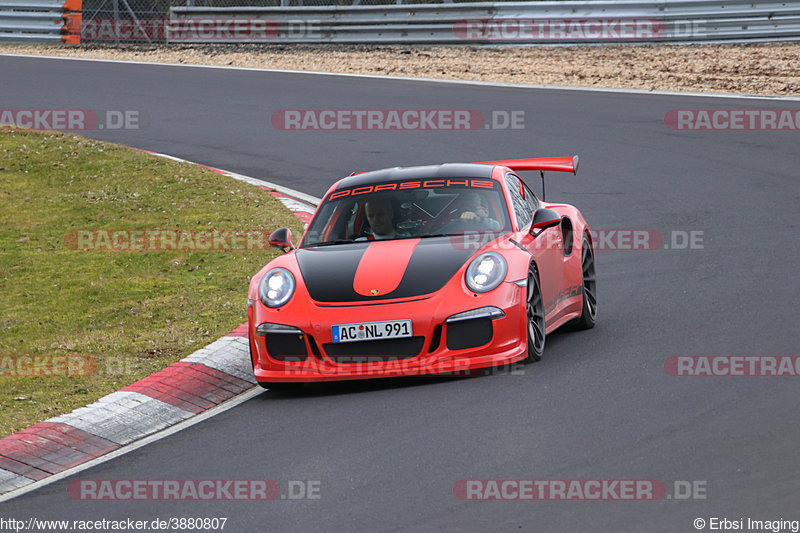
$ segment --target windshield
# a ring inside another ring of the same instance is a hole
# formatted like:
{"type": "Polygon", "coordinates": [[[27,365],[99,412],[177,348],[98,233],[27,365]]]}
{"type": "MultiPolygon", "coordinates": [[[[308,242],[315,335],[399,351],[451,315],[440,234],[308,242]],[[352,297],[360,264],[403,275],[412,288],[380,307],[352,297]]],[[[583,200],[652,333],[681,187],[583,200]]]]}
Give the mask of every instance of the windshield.
{"type": "Polygon", "coordinates": [[[361,241],[427,237],[489,231],[510,231],[510,221],[500,185],[492,180],[458,179],[457,178],[391,182],[334,191],[326,198],[309,227],[301,247],[332,245],[361,241]]]}

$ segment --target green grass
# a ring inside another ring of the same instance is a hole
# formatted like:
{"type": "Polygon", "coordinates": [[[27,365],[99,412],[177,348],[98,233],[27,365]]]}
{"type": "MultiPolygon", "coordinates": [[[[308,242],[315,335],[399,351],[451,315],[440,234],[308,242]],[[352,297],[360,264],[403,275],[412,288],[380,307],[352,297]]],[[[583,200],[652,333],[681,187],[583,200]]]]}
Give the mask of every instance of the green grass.
{"type": "Polygon", "coordinates": [[[216,251],[119,251],[77,250],[67,236],[72,230],[121,229],[229,230],[258,229],[267,231],[288,225],[296,235],[303,230],[298,220],[266,191],[190,164],[181,164],[122,147],[69,134],[27,131],[4,127],[0,131],[0,356],[45,356],[76,355],[93,357],[99,365],[95,375],[84,377],[12,377],[0,367],[0,436],[84,405],[175,362],[246,321],[246,295],[249,278],[278,253],[276,249],[216,251]]]}

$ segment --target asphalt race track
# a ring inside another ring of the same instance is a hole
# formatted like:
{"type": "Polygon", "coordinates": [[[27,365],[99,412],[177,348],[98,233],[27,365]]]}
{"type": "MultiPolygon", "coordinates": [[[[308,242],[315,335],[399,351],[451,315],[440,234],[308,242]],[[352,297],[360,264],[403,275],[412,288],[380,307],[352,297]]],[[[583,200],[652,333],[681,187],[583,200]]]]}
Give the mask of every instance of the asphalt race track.
{"type": "MultiPolygon", "coordinates": [[[[695,531],[694,519],[800,520],[800,379],[788,377],[672,377],[664,369],[670,355],[798,355],[798,229],[800,137],[799,131],[673,131],[663,123],[666,112],[676,109],[800,109],[796,101],[533,89],[266,72],[0,57],[0,108],[137,110],[142,118],[139,130],[91,130],[85,135],[169,154],[260,178],[320,196],[333,181],[352,171],[415,164],[581,154],[578,176],[549,174],[547,200],[577,204],[593,228],[658,230],[670,249],[597,251],[599,322],[594,330],[548,336],[545,359],[518,372],[455,380],[424,378],[315,387],[298,394],[266,393],[194,427],[77,475],[77,479],[234,479],[311,480],[319,482],[320,499],[264,502],[89,502],[70,499],[66,479],[1,505],[2,516],[77,520],[188,517],[228,517],[226,531],[695,531]],[[269,123],[274,110],[310,109],[477,109],[487,118],[494,111],[524,111],[524,129],[457,131],[281,131],[269,123]],[[705,499],[642,501],[461,501],[454,493],[454,484],[465,479],[653,479],[663,481],[671,494],[674,480],[696,482],[705,489],[705,499]],[[701,232],[702,246],[676,250],[685,232],[701,232]]],[[[527,181],[539,192],[536,175],[527,181]]]]}

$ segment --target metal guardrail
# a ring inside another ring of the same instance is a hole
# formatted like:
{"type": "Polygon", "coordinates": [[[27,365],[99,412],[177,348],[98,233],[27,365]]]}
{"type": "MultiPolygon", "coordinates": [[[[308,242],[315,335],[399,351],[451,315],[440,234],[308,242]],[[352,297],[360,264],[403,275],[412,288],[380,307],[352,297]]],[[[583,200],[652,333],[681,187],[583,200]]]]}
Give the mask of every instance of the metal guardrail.
{"type": "Polygon", "coordinates": [[[0,0],[0,42],[25,43],[37,43],[42,42],[75,44],[80,42],[81,24],[81,8],[82,0],[0,0]]]}
{"type": "Polygon", "coordinates": [[[682,43],[800,40],[800,1],[768,2],[737,0],[670,0],[570,1],[559,1],[423,4],[362,6],[269,7],[263,8],[243,7],[220,8],[172,6],[165,34],[168,43],[273,42],[277,43],[488,44],[606,44],[641,42],[682,43]]]}

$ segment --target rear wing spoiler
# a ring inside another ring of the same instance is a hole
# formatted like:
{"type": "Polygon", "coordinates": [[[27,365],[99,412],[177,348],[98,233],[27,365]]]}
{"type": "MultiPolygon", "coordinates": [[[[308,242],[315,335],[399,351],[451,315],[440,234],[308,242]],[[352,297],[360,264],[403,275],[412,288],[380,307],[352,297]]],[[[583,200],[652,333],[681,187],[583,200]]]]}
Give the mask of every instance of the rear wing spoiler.
{"type": "Polygon", "coordinates": [[[553,171],[577,173],[580,158],[576,155],[571,157],[532,158],[478,162],[477,164],[482,164],[503,166],[515,171],[553,171]]]}
{"type": "Polygon", "coordinates": [[[546,198],[545,182],[544,175],[545,171],[571,172],[577,174],[579,159],[578,154],[570,157],[531,158],[523,159],[504,160],[480,162],[477,164],[483,164],[501,166],[506,167],[515,171],[539,171],[542,182],[542,200],[546,198]]]}

